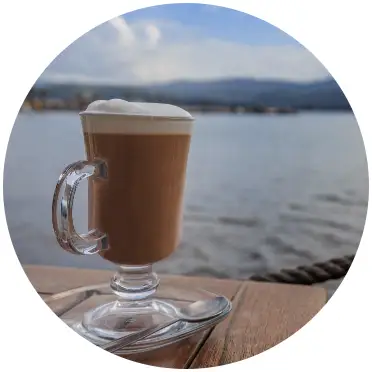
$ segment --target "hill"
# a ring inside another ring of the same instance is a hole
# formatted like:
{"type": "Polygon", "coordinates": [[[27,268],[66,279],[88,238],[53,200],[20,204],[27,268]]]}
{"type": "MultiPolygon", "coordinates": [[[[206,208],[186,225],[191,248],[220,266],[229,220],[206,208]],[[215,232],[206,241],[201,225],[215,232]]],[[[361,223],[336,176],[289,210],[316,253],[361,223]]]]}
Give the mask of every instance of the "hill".
{"type": "Polygon", "coordinates": [[[242,79],[225,79],[212,81],[177,81],[169,83],[140,86],[89,85],[67,84],[50,84],[36,85],[35,90],[43,89],[47,97],[66,100],[71,99],[81,94],[103,99],[107,99],[120,97],[131,101],[140,100],[158,102],[166,102],[178,104],[200,104],[258,106],[290,107],[297,109],[318,109],[341,110],[350,110],[349,104],[345,96],[335,80],[331,79],[308,83],[302,83],[268,80],[242,79]]]}

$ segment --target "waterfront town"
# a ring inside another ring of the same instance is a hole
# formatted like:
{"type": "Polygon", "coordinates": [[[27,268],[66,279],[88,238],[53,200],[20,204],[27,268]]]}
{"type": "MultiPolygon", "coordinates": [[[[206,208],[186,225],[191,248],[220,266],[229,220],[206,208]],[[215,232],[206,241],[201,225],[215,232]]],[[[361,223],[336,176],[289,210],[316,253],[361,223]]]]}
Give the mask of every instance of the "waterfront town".
{"type": "MultiPolygon", "coordinates": [[[[165,102],[177,105],[190,112],[221,112],[241,114],[244,113],[296,113],[295,109],[291,107],[274,107],[259,105],[225,104],[209,102],[183,102],[179,100],[175,100],[168,97],[164,99],[163,97],[156,96],[146,97],[146,95],[134,96],[128,93],[123,93],[120,98],[135,102],[145,101],[160,102],[165,102]]],[[[84,91],[76,93],[69,97],[54,97],[50,95],[46,89],[38,89],[32,88],[22,104],[21,111],[39,111],[60,110],[77,111],[84,110],[90,102],[99,99],[106,99],[110,97],[102,97],[97,93],[90,91],[84,91]]]]}

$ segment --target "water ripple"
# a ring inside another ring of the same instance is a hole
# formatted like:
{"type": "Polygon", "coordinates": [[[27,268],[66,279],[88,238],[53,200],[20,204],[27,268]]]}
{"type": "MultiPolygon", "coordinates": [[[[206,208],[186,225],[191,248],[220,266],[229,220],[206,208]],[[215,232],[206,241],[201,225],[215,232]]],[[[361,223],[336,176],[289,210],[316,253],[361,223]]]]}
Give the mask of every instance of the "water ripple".
{"type": "Polygon", "coordinates": [[[302,224],[306,224],[323,227],[327,227],[341,230],[356,233],[360,235],[363,233],[363,230],[355,227],[348,224],[318,217],[306,216],[293,215],[285,214],[281,214],[280,219],[286,222],[292,222],[302,224]]]}
{"type": "Polygon", "coordinates": [[[341,197],[340,195],[334,194],[318,194],[314,196],[314,200],[315,199],[322,202],[335,204],[343,206],[354,206],[367,207],[367,203],[365,201],[359,200],[353,200],[349,198],[341,197]]]}
{"type": "Polygon", "coordinates": [[[232,225],[248,227],[248,228],[255,227],[262,225],[262,221],[259,218],[255,217],[247,218],[227,217],[218,217],[218,222],[228,225],[232,225]]]}
{"type": "Polygon", "coordinates": [[[267,236],[264,240],[265,243],[273,248],[280,253],[284,254],[293,255],[298,257],[302,257],[308,259],[312,259],[313,257],[311,253],[310,252],[306,252],[299,250],[299,247],[296,247],[290,243],[286,242],[282,237],[275,235],[270,235],[272,236],[267,236]]]}

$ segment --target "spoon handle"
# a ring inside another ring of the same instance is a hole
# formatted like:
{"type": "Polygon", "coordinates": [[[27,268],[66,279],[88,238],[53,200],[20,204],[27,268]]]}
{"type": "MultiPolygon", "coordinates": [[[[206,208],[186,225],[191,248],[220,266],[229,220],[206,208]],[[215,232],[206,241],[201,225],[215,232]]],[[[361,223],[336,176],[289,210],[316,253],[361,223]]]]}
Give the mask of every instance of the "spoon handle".
{"type": "Polygon", "coordinates": [[[112,353],[120,349],[125,346],[127,346],[138,341],[159,331],[181,320],[177,318],[178,319],[173,319],[169,321],[156,326],[151,327],[143,330],[117,339],[100,346],[103,349],[112,353]]]}

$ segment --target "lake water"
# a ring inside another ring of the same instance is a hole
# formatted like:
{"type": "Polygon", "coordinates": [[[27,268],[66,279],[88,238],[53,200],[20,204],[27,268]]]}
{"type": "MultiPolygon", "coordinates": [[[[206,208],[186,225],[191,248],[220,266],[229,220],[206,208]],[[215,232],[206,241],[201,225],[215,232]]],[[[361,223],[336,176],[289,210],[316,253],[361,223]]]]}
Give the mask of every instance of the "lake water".
{"type": "MultiPolygon", "coordinates": [[[[211,275],[221,277],[246,278],[255,273],[260,273],[307,264],[356,252],[363,230],[368,202],[368,174],[363,142],[354,115],[347,113],[303,113],[279,116],[212,114],[196,115],[196,125],[190,153],[186,191],[183,241],[173,256],[157,265],[157,271],[179,274],[211,275]]],[[[55,112],[39,113],[20,113],[15,124],[9,144],[4,177],[4,198],[10,233],[20,261],[25,264],[63,265],[96,268],[114,268],[111,264],[104,261],[99,256],[81,257],[66,253],[56,244],[51,225],[51,201],[55,185],[61,171],[68,163],[85,158],[79,118],[76,113],[55,112]]],[[[84,231],[86,220],[86,197],[84,188],[78,192],[75,217],[78,227],[84,231]]]]}

